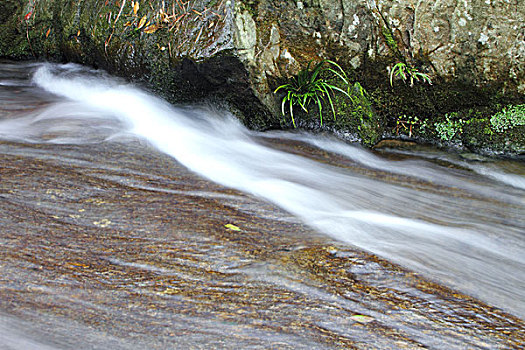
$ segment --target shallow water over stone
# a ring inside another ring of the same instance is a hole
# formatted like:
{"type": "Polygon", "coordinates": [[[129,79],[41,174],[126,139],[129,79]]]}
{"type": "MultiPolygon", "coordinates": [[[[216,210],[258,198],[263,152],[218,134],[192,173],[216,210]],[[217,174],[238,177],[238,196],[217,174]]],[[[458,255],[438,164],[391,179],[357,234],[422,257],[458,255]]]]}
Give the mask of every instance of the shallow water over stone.
{"type": "MultiPolygon", "coordinates": [[[[298,134],[251,134],[232,122],[220,119],[213,110],[188,107],[175,112],[190,115],[185,125],[194,123],[197,131],[210,131],[194,147],[183,150],[193,156],[208,150],[203,142],[209,140],[218,152],[202,167],[215,169],[214,173],[198,173],[200,164],[186,162],[137,130],[136,125],[102,106],[50,94],[29,80],[39,66],[5,63],[0,66],[0,250],[0,343],[9,349],[66,349],[74,347],[101,349],[232,348],[318,349],[339,348],[408,348],[472,349],[521,348],[525,342],[523,268],[524,165],[517,161],[471,160],[426,149],[406,151],[383,149],[375,154],[328,139],[298,134]],[[242,174],[245,166],[259,175],[257,188],[246,190],[241,180],[222,186],[220,175],[232,168],[242,174]],[[290,184],[306,191],[305,202],[289,202],[289,197],[278,196],[289,189],[290,184]],[[255,160],[236,154],[226,141],[242,140],[255,160]],[[210,139],[222,128],[226,135],[220,140],[210,139]],[[223,156],[228,167],[211,163],[223,156]],[[260,145],[268,158],[259,160],[260,145]],[[327,209],[324,195],[334,204],[327,209]]],[[[61,83],[85,77],[100,79],[100,74],[73,66],[56,68],[69,74],[61,83]]],[[[123,84],[103,76],[115,91],[123,84]]],[[[193,142],[189,129],[177,136],[193,142]]]]}

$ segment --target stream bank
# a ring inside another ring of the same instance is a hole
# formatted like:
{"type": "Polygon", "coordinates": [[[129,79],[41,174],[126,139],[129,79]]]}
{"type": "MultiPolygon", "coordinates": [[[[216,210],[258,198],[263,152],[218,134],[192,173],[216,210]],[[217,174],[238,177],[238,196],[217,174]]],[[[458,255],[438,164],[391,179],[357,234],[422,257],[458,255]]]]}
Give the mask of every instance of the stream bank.
{"type": "Polygon", "coordinates": [[[337,95],[335,105],[338,120],[332,120],[327,113],[323,126],[319,125],[317,109],[313,105],[308,114],[298,111],[301,127],[312,130],[329,130],[350,140],[358,140],[370,146],[385,138],[407,138],[439,145],[465,148],[475,152],[490,154],[522,155],[525,147],[525,126],[521,124],[503,131],[492,128],[490,119],[507,105],[524,105],[525,81],[525,6],[523,2],[484,1],[478,0],[463,4],[452,0],[442,0],[431,5],[409,0],[385,1],[349,1],[195,0],[191,1],[167,0],[132,1],[118,0],[26,0],[19,2],[6,0],[0,4],[0,57],[19,59],[33,58],[86,64],[126,78],[160,94],[173,104],[207,100],[226,105],[250,128],[260,130],[292,127],[290,118],[281,116],[280,95],[272,93],[276,87],[286,82],[313,60],[330,59],[339,63],[347,73],[351,84],[359,83],[367,94],[356,103],[337,95]],[[419,82],[413,86],[400,80],[389,83],[389,72],[396,63],[402,63],[432,77],[433,86],[419,82]],[[452,128],[453,137],[449,140],[440,137],[436,124],[452,128]]]}

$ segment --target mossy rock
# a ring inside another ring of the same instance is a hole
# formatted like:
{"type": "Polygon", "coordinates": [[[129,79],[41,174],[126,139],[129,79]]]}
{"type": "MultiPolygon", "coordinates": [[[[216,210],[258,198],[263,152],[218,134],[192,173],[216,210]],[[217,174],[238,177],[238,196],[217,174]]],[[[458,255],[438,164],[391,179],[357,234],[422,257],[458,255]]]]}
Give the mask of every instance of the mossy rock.
{"type": "Polygon", "coordinates": [[[491,127],[489,119],[473,119],[463,127],[463,132],[461,135],[461,142],[471,151],[479,153],[484,153],[503,154],[517,156],[525,154],[525,126],[518,126],[510,129],[505,132],[495,132],[491,127]]]}

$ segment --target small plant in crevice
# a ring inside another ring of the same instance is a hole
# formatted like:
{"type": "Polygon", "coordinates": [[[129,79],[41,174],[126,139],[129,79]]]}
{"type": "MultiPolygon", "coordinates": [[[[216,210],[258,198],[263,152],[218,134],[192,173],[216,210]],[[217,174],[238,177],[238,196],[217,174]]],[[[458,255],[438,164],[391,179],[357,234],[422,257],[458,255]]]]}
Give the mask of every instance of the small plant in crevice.
{"type": "Polygon", "coordinates": [[[521,105],[510,105],[504,108],[499,112],[493,115],[490,120],[491,125],[493,129],[497,132],[503,133],[504,132],[518,126],[525,126],[525,104],[521,105]]]}
{"type": "Polygon", "coordinates": [[[410,86],[412,87],[415,81],[421,80],[428,83],[428,84],[432,85],[432,81],[428,74],[422,73],[416,68],[410,66],[403,62],[399,62],[393,66],[390,71],[390,85],[393,86],[394,76],[399,77],[405,82],[408,80],[410,81],[410,86]]]}
{"type": "Polygon", "coordinates": [[[378,25],[380,29],[380,33],[384,40],[386,45],[393,55],[397,62],[390,70],[390,85],[393,87],[394,76],[399,77],[405,82],[410,81],[410,87],[414,86],[414,82],[421,80],[432,85],[432,81],[429,75],[421,72],[416,68],[409,64],[407,58],[407,54],[411,57],[409,51],[411,48],[409,43],[404,43],[402,39],[395,40],[394,33],[389,23],[391,23],[375,1],[374,0],[373,5],[369,4],[369,6],[374,18],[378,21],[378,25]],[[400,43],[404,47],[410,49],[408,50],[400,50],[400,43]],[[408,51],[404,54],[402,51],[408,51]]]}
{"type": "Polygon", "coordinates": [[[426,120],[422,121],[416,116],[410,116],[402,115],[397,118],[396,125],[396,135],[399,135],[400,130],[405,132],[408,131],[408,137],[412,137],[413,132],[416,125],[419,125],[422,130],[423,128],[423,130],[422,134],[427,126],[427,122],[426,120]]]}
{"type": "Polygon", "coordinates": [[[336,115],[333,100],[334,92],[338,92],[352,99],[348,92],[328,82],[328,79],[334,79],[340,81],[343,85],[348,86],[348,82],[345,71],[335,62],[328,60],[322,60],[311,68],[312,61],[309,62],[306,68],[300,71],[296,76],[291,78],[291,81],[276,88],[273,93],[284,91],[284,95],[281,102],[281,111],[283,116],[285,116],[287,107],[294,127],[296,127],[294,115],[294,106],[299,106],[304,111],[308,113],[308,107],[312,102],[317,106],[321,125],[323,124],[323,106],[328,103],[335,121],[336,115]]]}

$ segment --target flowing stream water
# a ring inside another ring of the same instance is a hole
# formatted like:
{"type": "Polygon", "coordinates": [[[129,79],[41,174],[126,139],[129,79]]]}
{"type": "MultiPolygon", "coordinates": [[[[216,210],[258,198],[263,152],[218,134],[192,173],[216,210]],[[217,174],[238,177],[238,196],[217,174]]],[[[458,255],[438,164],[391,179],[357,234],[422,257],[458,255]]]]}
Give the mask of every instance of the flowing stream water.
{"type": "Polygon", "coordinates": [[[443,153],[430,147],[368,150],[327,136],[285,132],[258,133],[245,129],[227,112],[207,106],[174,107],[163,100],[108,75],[76,65],[4,62],[0,66],[0,208],[1,214],[0,344],[9,349],[68,349],[80,343],[82,348],[308,348],[519,348],[524,345],[525,289],[525,164],[519,160],[500,160],[443,153]]]}

